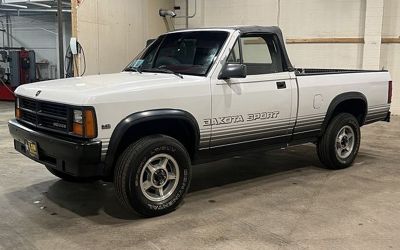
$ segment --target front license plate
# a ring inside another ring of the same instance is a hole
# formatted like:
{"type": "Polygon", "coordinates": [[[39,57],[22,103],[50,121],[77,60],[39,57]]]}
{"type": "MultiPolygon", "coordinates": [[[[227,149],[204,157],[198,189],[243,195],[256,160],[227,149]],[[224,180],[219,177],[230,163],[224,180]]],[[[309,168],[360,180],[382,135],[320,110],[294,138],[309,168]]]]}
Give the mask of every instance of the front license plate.
{"type": "Polygon", "coordinates": [[[26,147],[26,151],[28,155],[29,154],[32,157],[36,159],[39,159],[37,143],[33,141],[28,140],[27,139],[25,143],[26,147]]]}

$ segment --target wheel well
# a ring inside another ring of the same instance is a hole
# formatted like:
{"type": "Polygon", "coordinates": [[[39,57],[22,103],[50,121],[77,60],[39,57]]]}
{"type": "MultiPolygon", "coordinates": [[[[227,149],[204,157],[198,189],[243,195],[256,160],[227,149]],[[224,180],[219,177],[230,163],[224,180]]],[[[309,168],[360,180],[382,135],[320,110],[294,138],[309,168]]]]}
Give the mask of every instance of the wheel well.
{"type": "Polygon", "coordinates": [[[361,99],[349,99],[344,101],[343,101],[338,104],[333,111],[327,124],[337,115],[340,113],[349,113],[353,115],[357,120],[361,127],[364,123],[367,112],[367,105],[365,101],[361,99]]]}
{"type": "Polygon", "coordinates": [[[196,133],[197,133],[190,123],[182,119],[166,118],[154,119],[156,120],[145,121],[134,125],[129,128],[124,134],[122,139],[119,143],[115,156],[113,164],[114,165],[119,155],[132,143],[148,135],[161,134],[169,136],[179,141],[185,147],[189,154],[191,158],[193,158],[197,145],[196,133]]]}

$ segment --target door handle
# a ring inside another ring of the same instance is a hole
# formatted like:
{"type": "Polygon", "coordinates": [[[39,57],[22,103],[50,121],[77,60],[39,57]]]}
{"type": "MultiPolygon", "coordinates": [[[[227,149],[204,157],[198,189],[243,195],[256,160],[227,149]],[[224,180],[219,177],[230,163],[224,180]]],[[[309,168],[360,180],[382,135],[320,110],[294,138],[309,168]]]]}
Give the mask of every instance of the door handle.
{"type": "Polygon", "coordinates": [[[276,82],[278,90],[279,89],[285,89],[286,87],[286,82],[284,81],[280,81],[282,82],[276,82]]]}

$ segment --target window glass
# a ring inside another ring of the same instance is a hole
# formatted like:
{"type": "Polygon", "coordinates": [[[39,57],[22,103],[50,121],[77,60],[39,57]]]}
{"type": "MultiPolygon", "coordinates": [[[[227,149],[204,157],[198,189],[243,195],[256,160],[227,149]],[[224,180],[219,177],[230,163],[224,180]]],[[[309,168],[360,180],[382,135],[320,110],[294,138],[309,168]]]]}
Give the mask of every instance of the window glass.
{"type": "Polygon", "coordinates": [[[247,67],[247,74],[252,75],[265,74],[281,72],[283,71],[283,67],[281,54],[278,46],[276,46],[276,41],[273,35],[262,34],[264,35],[251,35],[245,36],[240,38],[242,49],[242,54],[243,62],[247,67]]]}
{"type": "Polygon", "coordinates": [[[241,39],[243,55],[243,62],[246,63],[258,63],[263,64],[268,63],[272,63],[271,55],[270,54],[266,41],[260,37],[243,37],[241,39]]]}
{"type": "Polygon", "coordinates": [[[138,66],[141,66],[143,68],[149,68],[153,64],[155,57],[156,52],[158,47],[159,47],[162,40],[163,39],[157,39],[156,41],[151,44],[145,57],[141,57],[139,54],[139,58],[144,58],[135,60],[131,63],[134,67],[136,66],[139,64],[137,62],[138,61],[143,63],[138,66]]]}
{"type": "Polygon", "coordinates": [[[166,34],[160,37],[131,63],[127,68],[138,68],[144,72],[159,72],[160,69],[167,69],[181,74],[198,75],[206,75],[213,63],[215,58],[224,44],[229,34],[223,31],[195,31],[193,32],[179,32],[166,34]]]}
{"type": "Polygon", "coordinates": [[[227,61],[229,63],[241,63],[241,57],[240,53],[239,44],[237,40],[229,55],[227,61]]]}

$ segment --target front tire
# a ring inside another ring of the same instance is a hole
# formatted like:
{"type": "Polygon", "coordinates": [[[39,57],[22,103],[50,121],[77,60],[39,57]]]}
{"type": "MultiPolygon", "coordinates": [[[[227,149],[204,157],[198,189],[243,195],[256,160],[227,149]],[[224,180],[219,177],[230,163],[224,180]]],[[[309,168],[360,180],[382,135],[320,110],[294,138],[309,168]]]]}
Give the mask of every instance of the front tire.
{"type": "Polygon", "coordinates": [[[151,217],[163,215],[174,211],[182,201],[189,187],[191,176],[190,158],[184,146],[178,141],[173,138],[162,135],[153,135],[142,138],[138,141],[131,144],[120,156],[117,162],[114,172],[114,181],[116,193],[119,200],[125,207],[138,213],[146,217],[151,217]]]}
{"type": "Polygon", "coordinates": [[[360,140],[361,134],[359,124],[356,118],[352,115],[348,113],[340,113],[331,120],[323,136],[319,140],[317,144],[317,152],[320,160],[328,169],[341,169],[349,167],[352,164],[356,157],[360,146],[360,140]]]}

